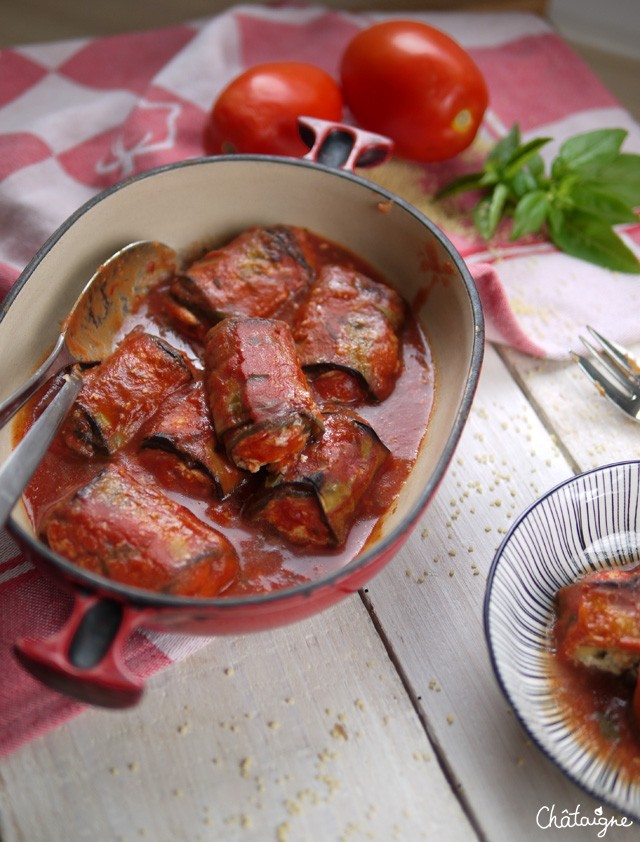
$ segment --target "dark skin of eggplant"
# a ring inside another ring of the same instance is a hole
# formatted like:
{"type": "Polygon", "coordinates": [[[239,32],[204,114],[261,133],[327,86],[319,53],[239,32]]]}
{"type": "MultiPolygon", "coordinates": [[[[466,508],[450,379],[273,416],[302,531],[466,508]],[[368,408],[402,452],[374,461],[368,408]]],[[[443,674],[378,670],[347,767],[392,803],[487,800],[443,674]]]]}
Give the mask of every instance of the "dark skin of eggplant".
{"type": "Polygon", "coordinates": [[[51,509],[42,526],[42,534],[51,548],[81,567],[130,586],[155,590],[176,595],[209,597],[215,596],[233,580],[238,570],[238,558],[235,550],[227,539],[153,485],[140,483],[133,475],[118,466],[110,465],[89,483],[51,509]]]}
{"type": "Polygon", "coordinates": [[[114,453],[133,437],[145,420],[155,413],[166,396],[192,380],[192,371],[185,357],[165,342],[140,330],[134,330],[125,337],[114,353],[99,365],[84,372],[82,390],[62,430],[62,435],[70,448],[84,455],[95,453],[106,456],[114,453]]]}
{"type": "Polygon", "coordinates": [[[396,292],[354,270],[339,266],[323,267],[307,301],[300,309],[293,327],[293,332],[301,364],[306,371],[322,371],[328,368],[336,368],[351,372],[363,381],[374,400],[385,400],[393,390],[400,366],[398,332],[404,320],[404,303],[396,292]]]}
{"type": "Polygon", "coordinates": [[[275,315],[290,302],[306,291],[315,274],[310,263],[312,252],[307,242],[309,235],[303,229],[287,226],[274,226],[267,228],[253,228],[241,234],[225,246],[211,251],[190,265],[187,271],[173,282],[171,295],[175,302],[195,314],[206,329],[227,316],[240,315],[268,318],[275,315]]]}
{"type": "Polygon", "coordinates": [[[208,332],[204,357],[206,389],[215,430],[232,462],[241,468],[254,472],[264,466],[272,466],[302,449],[310,435],[322,433],[322,419],[299,363],[289,326],[281,320],[238,317],[228,317],[208,332]]]}

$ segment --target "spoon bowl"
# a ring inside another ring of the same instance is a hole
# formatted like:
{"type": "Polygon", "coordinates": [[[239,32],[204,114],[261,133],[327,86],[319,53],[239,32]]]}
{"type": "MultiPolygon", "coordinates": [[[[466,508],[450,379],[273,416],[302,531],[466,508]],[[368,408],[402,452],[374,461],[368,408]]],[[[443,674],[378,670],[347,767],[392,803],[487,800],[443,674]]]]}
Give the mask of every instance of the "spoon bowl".
{"type": "Polygon", "coordinates": [[[114,338],[125,317],[149,288],[170,275],[177,267],[177,255],[173,249],[157,241],[138,241],[125,246],[103,262],[85,286],[63,323],[59,337],[49,355],[28,380],[0,404],[0,426],[4,425],[46,381],[70,366],[79,363],[84,367],[99,362],[113,350],[114,338]]]}

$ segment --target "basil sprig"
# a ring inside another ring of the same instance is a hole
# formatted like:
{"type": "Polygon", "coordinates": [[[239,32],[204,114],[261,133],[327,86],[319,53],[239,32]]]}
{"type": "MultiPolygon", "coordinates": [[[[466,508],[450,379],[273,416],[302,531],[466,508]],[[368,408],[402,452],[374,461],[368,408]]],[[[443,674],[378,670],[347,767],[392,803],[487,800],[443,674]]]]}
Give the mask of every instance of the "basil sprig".
{"type": "Polygon", "coordinates": [[[436,196],[440,199],[465,191],[478,190],[483,192],[473,211],[474,224],[484,239],[490,240],[503,217],[512,217],[511,241],[541,231],[562,251],[592,263],[625,273],[640,273],[640,262],[613,229],[613,225],[637,222],[639,218],[635,209],[640,207],[640,155],[621,153],[621,148],[628,132],[619,128],[597,130],[574,136],[561,145],[548,173],[539,151],[552,138],[540,138],[522,143],[518,124],[491,150],[481,171],[465,175],[446,185],[436,196]]]}

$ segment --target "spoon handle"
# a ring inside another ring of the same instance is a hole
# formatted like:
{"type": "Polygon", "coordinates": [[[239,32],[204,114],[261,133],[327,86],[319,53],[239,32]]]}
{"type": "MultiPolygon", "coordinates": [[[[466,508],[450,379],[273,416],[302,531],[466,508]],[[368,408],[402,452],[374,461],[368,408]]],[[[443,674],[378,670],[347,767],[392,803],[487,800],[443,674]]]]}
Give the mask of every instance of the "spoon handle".
{"type": "Polygon", "coordinates": [[[76,361],[68,351],[63,334],[61,335],[50,355],[25,383],[6,399],[0,402],[0,427],[4,426],[47,380],[69,365],[76,361]]]}
{"type": "Polygon", "coordinates": [[[13,508],[45,454],[55,435],[68,413],[82,385],[82,380],[79,370],[74,367],[64,377],[64,383],[44,411],[3,464],[0,467],[0,526],[4,526],[13,508]]]}

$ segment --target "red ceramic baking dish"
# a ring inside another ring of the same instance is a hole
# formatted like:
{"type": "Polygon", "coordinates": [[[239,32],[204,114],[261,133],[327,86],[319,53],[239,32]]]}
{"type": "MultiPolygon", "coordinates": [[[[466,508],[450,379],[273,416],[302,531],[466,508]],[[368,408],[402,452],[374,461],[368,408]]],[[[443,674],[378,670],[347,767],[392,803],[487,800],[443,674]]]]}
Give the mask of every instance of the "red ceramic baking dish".
{"type": "MultiPolygon", "coordinates": [[[[311,160],[238,155],[188,160],[141,173],[102,192],[77,210],[49,239],[19,277],[0,314],[1,399],[13,392],[40,364],[56,341],[62,321],[90,276],[105,259],[127,244],[139,240],[160,240],[183,254],[197,243],[224,242],[249,226],[282,224],[302,226],[352,251],[381,273],[406,299],[428,338],[435,371],[435,395],[427,431],[415,463],[397,499],[377,527],[374,540],[344,566],[304,583],[257,595],[208,598],[178,597],[131,588],[77,568],[38,540],[21,502],[14,509],[6,525],[24,553],[44,573],[73,590],[75,606],[65,626],[49,640],[17,640],[16,653],[23,665],[51,687],[89,703],[118,707],[134,704],[143,692],[141,681],[126,668],[122,653],[127,636],[137,627],[208,636],[247,633],[291,623],[326,608],[359,589],[393,558],[423,513],[445,473],[469,413],[480,370],[484,341],[482,311],[475,287],[465,263],[441,231],[411,205],[355,173],[311,160]]],[[[5,459],[12,450],[11,424],[0,430],[0,459],[5,459]]]]}

